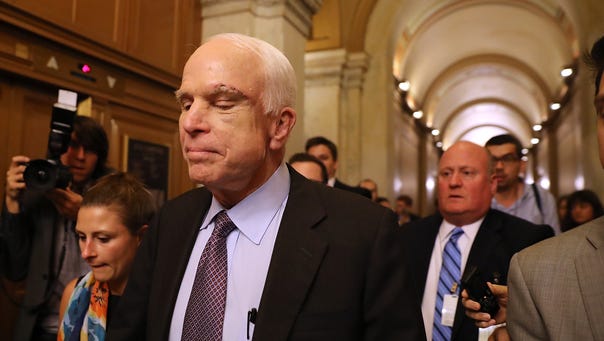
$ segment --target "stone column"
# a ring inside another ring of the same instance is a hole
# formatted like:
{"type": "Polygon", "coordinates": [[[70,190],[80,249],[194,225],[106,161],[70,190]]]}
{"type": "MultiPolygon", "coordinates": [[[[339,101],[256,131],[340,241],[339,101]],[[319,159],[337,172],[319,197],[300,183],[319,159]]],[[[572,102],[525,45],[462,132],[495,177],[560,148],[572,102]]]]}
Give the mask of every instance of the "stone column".
{"type": "Polygon", "coordinates": [[[325,136],[337,144],[339,155],[337,177],[354,185],[363,177],[361,173],[362,161],[361,138],[363,133],[361,125],[361,111],[362,87],[369,57],[364,53],[349,53],[343,49],[330,50],[307,53],[306,58],[306,94],[305,105],[307,112],[305,124],[305,134],[309,137],[317,135],[325,136]]]}
{"type": "Polygon", "coordinates": [[[341,83],[344,65],[346,62],[346,51],[343,49],[334,49],[307,53],[305,58],[306,62],[305,67],[306,76],[305,89],[306,94],[305,101],[306,112],[304,130],[307,138],[320,135],[328,138],[338,145],[340,144],[339,131],[340,133],[340,105],[341,83]]]}
{"type": "Polygon", "coordinates": [[[364,52],[348,53],[346,63],[344,67],[341,84],[342,88],[342,92],[340,97],[341,105],[340,115],[341,125],[340,143],[342,151],[342,155],[345,159],[346,163],[340,166],[340,171],[345,171],[344,175],[351,184],[355,185],[366,176],[362,172],[363,159],[362,154],[362,142],[364,133],[361,122],[362,114],[362,102],[364,77],[368,64],[368,57],[364,52]]]}
{"type": "Polygon", "coordinates": [[[304,57],[306,41],[310,35],[312,23],[312,17],[319,9],[322,4],[323,0],[201,0],[202,8],[202,40],[218,33],[235,32],[253,36],[266,41],[283,51],[292,64],[296,72],[298,87],[296,109],[298,116],[296,127],[289,139],[287,150],[288,155],[303,150],[305,139],[303,130],[304,124],[304,57]]]}

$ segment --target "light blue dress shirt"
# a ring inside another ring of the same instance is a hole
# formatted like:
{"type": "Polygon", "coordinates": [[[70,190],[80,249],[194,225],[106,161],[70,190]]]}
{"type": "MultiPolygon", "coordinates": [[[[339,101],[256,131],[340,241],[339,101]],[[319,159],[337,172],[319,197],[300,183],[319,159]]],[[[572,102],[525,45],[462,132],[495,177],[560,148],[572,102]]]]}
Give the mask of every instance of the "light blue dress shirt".
{"type": "MultiPolygon", "coordinates": [[[[264,184],[251,194],[226,212],[237,227],[227,238],[228,275],[227,284],[227,294],[223,332],[223,340],[247,340],[248,325],[251,340],[253,333],[254,323],[248,323],[248,311],[259,306],[277,234],[288,197],[290,185],[290,176],[286,165],[282,164],[264,184]]],[[[170,330],[170,340],[180,341],[185,313],[200,257],[214,227],[213,217],[224,208],[212,197],[212,203],[201,226],[182,281],[173,313],[170,330]]]]}
{"type": "Polygon", "coordinates": [[[540,197],[543,214],[541,212],[538,207],[535,195],[531,184],[524,184],[524,190],[522,194],[514,204],[509,207],[506,207],[498,203],[495,198],[492,199],[491,208],[496,209],[537,224],[546,224],[552,227],[556,235],[561,233],[560,226],[557,213],[556,202],[552,194],[539,186],[536,186],[540,197]]]}

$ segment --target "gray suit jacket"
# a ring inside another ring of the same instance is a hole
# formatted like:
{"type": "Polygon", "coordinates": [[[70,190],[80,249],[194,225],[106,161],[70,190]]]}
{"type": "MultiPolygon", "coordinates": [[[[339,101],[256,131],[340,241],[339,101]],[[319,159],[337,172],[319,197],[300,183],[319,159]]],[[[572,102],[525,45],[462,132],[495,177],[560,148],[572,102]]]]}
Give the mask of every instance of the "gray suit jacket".
{"type": "Polygon", "coordinates": [[[544,241],[524,250],[512,257],[508,281],[509,288],[508,315],[508,330],[513,340],[604,340],[604,216],[554,238],[544,241]]]}

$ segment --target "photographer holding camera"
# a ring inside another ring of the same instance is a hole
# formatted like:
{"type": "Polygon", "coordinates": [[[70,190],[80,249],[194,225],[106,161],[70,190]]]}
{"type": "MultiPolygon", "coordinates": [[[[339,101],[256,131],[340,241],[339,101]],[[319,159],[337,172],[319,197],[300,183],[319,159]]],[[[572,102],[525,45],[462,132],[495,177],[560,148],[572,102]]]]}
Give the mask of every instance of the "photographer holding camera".
{"type": "MultiPolygon", "coordinates": [[[[13,281],[24,280],[27,276],[25,296],[22,301],[13,340],[56,340],[56,334],[60,300],[65,284],[75,277],[85,274],[90,270],[80,256],[77,237],[74,229],[76,217],[82,201],[82,195],[97,179],[111,172],[106,166],[108,151],[108,138],[102,126],[89,117],[75,116],[69,141],[65,152],[61,154],[59,167],[68,170],[68,185],[53,184],[51,189],[42,190],[34,188],[23,178],[27,167],[33,167],[28,156],[14,156],[7,172],[5,198],[0,225],[1,250],[0,255],[0,265],[3,277],[13,281]]],[[[49,139],[49,152],[51,148],[51,139],[49,139]]]]}

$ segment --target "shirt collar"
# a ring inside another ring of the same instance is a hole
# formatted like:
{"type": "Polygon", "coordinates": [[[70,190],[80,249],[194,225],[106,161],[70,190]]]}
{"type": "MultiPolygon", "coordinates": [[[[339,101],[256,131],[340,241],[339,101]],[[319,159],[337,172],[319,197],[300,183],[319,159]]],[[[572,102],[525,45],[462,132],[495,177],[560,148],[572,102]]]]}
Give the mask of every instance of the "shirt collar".
{"type": "MultiPolygon", "coordinates": [[[[454,225],[443,219],[438,235],[438,239],[443,243],[447,242],[453,230],[458,225],[454,225]]],[[[485,217],[484,215],[483,217],[476,221],[470,224],[460,226],[464,232],[464,234],[468,236],[473,241],[485,217]]]]}
{"type": "Polygon", "coordinates": [[[201,229],[207,228],[216,214],[222,210],[226,210],[228,215],[240,232],[244,234],[249,240],[258,245],[261,241],[269,225],[288,196],[290,185],[290,174],[284,162],[264,184],[230,209],[227,210],[213,197],[210,207],[202,225],[201,229]]]}

